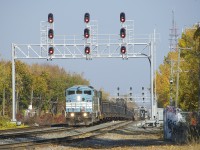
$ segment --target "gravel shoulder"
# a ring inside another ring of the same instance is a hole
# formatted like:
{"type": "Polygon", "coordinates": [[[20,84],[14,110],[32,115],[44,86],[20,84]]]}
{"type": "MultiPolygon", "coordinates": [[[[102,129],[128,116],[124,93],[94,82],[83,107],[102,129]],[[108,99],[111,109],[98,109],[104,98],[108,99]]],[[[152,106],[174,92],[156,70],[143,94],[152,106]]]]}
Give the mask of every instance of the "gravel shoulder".
{"type": "Polygon", "coordinates": [[[46,147],[39,147],[35,149],[48,150],[65,150],[65,149],[69,150],[88,149],[86,150],[97,149],[106,149],[119,150],[123,149],[128,150],[161,150],[159,149],[166,150],[194,150],[200,150],[200,144],[182,145],[176,145],[172,142],[163,140],[163,131],[159,128],[147,128],[145,129],[138,126],[137,126],[133,123],[126,127],[127,128],[119,129],[115,130],[104,135],[99,136],[94,138],[81,141],[74,143],[62,143],[58,145],[50,145],[46,147]]]}

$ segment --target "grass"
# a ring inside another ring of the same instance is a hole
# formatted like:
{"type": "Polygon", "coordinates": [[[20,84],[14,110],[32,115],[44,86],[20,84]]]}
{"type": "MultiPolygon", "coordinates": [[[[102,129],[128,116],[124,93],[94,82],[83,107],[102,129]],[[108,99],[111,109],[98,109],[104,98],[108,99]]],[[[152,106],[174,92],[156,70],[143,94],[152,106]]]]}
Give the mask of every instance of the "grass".
{"type": "Polygon", "coordinates": [[[1,115],[0,120],[0,130],[12,129],[17,128],[21,128],[28,127],[23,124],[19,126],[17,126],[15,122],[11,122],[9,117],[2,117],[1,115]]]}

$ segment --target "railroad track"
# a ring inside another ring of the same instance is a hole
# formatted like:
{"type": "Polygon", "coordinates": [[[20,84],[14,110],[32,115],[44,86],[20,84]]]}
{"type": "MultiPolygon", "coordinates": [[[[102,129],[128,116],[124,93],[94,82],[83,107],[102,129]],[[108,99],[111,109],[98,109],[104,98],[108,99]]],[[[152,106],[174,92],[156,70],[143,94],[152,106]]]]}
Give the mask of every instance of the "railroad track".
{"type": "Polygon", "coordinates": [[[7,138],[13,138],[20,137],[24,136],[22,137],[27,137],[31,135],[33,136],[34,135],[41,134],[45,134],[51,132],[55,132],[53,133],[65,131],[73,129],[74,128],[68,128],[70,127],[66,128],[61,127],[63,128],[47,128],[43,127],[45,128],[39,128],[26,131],[21,130],[20,132],[10,132],[2,134],[0,134],[0,139],[7,138]]]}
{"type": "Polygon", "coordinates": [[[78,128],[69,128],[62,131],[54,131],[52,130],[50,134],[49,132],[43,133],[41,131],[40,135],[38,132],[37,134],[33,133],[28,135],[26,133],[26,137],[21,137],[19,134],[18,137],[0,139],[0,149],[17,149],[21,148],[34,147],[38,145],[43,145],[55,143],[54,144],[65,142],[69,142],[82,140],[100,135],[116,129],[127,125],[133,122],[131,121],[117,121],[115,122],[111,122],[98,125],[90,127],[78,128]]]}

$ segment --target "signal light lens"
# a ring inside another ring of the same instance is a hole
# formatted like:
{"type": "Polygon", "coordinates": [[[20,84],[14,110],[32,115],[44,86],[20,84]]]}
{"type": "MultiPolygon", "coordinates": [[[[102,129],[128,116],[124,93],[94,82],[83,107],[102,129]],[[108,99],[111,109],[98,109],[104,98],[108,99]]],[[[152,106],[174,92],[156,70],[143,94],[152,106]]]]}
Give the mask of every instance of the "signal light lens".
{"type": "Polygon", "coordinates": [[[90,19],[90,14],[89,13],[85,13],[84,17],[84,21],[85,23],[89,23],[90,19]]]}
{"type": "Polygon", "coordinates": [[[87,27],[84,31],[84,36],[85,38],[89,38],[90,36],[90,32],[88,28],[87,27]]]}
{"type": "Polygon", "coordinates": [[[121,13],[120,14],[120,20],[123,24],[125,21],[125,13],[123,12],[121,13]]]}
{"type": "Polygon", "coordinates": [[[49,55],[55,54],[54,53],[54,48],[53,47],[49,47],[49,52],[48,50],[49,55]]]}
{"type": "Polygon", "coordinates": [[[51,39],[53,39],[54,35],[54,33],[53,29],[49,29],[48,33],[48,37],[51,39]]]}
{"type": "Polygon", "coordinates": [[[123,46],[121,48],[121,54],[125,54],[126,52],[126,48],[127,47],[123,46]]]}
{"type": "Polygon", "coordinates": [[[54,14],[50,13],[48,15],[48,21],[49,23],[53,23],[54,19],[53,20],[53,15],[54,14]]]}
{"type": "Polygon", "coordinates": [[[85,54],[90,54],[90,48],[91,47],[87,46],[85,48],[85,54]]]}
{"type": "Polygon", "coordinates": [[[125,38],[126,36],[126,29],[125,28],[121,28],[120,32],[120,36],[121,38],[125,38]]]}

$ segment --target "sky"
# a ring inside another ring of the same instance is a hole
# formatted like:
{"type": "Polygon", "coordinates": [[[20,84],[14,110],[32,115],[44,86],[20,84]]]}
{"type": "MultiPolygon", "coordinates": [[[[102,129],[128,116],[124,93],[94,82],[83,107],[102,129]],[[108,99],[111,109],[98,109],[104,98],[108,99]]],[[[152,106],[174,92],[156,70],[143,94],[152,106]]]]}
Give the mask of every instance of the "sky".
{"type": "MultiPolygon", "coordinates": [[[[134,20],[134,34],[152,34],[155,28],[159,36],[156,47],[156,68],[158,68],[169,51],[169,39],[170,29],[172,26],[172,11],[174,11],[174,17],[180,38],[182,30],[186,27],[190,27],[200,21],[199,9],[200,5],[200,0],[55,0],[19,0],[15,1],[11,0],[0,0],[0,55],[1,59],[11,60],[11,43],[24,44],[39,44],[40,40],[40,21],[46,21],[48,13],[53,13],[55,22],[54,27],[56,34],[70,34],[83,35],[83,31],[85,27],[83,20],[84,13],[89,12],[91,17],[91,19],[98,20],[99,34],[119,34],[120,27],[119,16],[121,12],[126,12],[126,18],[130,20],[134,20]]],[[[102,88],[112,95],[116,95],[117,91],[117,87],[120,87],[120,93],[126,93],[131,86],[135,94],[137,95],[142,93],[142,86],[147,90],[150,86],[150,69],[148,59],[130,59],[126,60],[118,59],[93,59],[92,61],[72,59],[70,60],[55,60],[51,61],[41,60],[22,60],[27,63],[36,63],[58,65],[71,73],[83,73],[84,77],[85,78],[90,81],[91,85],[98,89],[102,88]]]]}

